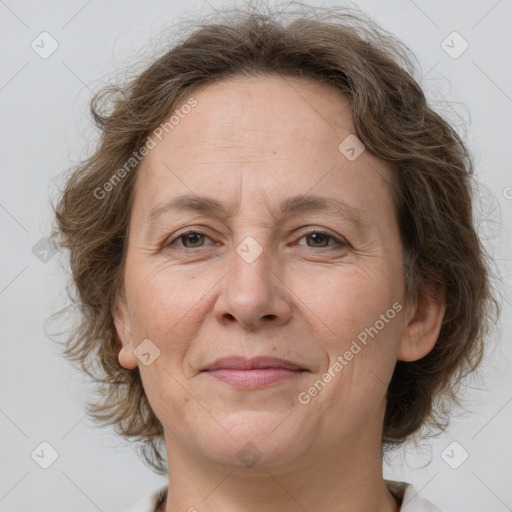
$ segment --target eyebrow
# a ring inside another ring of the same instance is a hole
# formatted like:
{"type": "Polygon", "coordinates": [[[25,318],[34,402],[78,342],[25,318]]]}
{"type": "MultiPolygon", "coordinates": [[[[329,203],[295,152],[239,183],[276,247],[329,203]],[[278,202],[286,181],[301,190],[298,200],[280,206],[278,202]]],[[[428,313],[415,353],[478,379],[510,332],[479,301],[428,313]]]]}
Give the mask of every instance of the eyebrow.
{"type": "MultiPolygon", "coordinates": [[[[282,217],[294,213],[306,213],[325,210],[334,210],[353,224],[362,227],[370,225],[364,219],[362,211],[358,208],[347,203],[343,199],[307,194],[302,194],[287,198],[280,205],[280,212],[282,217]]],[[[187,211],[205,213],[209,213],[219,217],[227,218],[231,215],[226,208],[217,200],[211,197],[188,194],[176,197],[166,202],[158,204],[149,211],[147,218],[148,223],[153,224],[159,216],[169,211],[178,211],[182,210],[187,211]]]]}

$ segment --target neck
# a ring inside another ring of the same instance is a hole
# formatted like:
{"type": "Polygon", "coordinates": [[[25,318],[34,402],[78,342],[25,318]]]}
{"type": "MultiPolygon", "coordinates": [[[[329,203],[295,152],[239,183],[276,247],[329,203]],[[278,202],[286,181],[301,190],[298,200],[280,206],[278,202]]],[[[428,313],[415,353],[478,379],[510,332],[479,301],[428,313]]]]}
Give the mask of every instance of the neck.
{"type": "Polygon", "coordinates": [[[162,512],[215,512],[221,510],[225,512],[259,512],[263,510],[286,512],[318,510],[328,510],[334,512],[375,512],[399,512],[399,505],[386,487],[382,474],[382,456],[380,443],[369,443],[367,438],[350,439],[337,446],[330,446],[321,453],[316,446],[313,454],[305,452],[291,464],[264,466],[258,463],[251,468],[222,464],[212,460],[194,456],[166,435],[166,442],[169,465],[169,493],[162,512]]]}

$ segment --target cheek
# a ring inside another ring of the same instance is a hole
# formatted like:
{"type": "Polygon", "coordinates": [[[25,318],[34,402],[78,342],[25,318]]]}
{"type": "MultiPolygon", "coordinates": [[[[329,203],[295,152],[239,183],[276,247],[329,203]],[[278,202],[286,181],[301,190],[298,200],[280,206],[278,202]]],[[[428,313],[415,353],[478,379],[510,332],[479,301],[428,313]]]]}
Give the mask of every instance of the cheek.
{"type": "MultiPolygon", "coordinates": [[[[141,261],[133,261],[127,269],[126,289],[129,300],[132,330],[135,346],[145,339],[149,339],[158,347],[159,355],[149,365],[139,364],[139,369],[144,389],[153,410],[156,415],[163,424],[170,418],[176,418],[184,413],[185,408],[190,407],[190,396],[187,391],[189,387],[185,378],[183,364],[186,354],[197,335],[197,330],[201,324],[199,310],[207,299],[207,283],[199,284],[200,280],[191,275],[185,275],[169,267],[144,265],[141,261]]],[[[181,428],[179,422],[176,428],[181,428]]],[[[187,435],[185,430],[181,435],[187,435]]]]}
{"type": "Polygon", "coordinates": [[[337,376],[332,379],[331,395],[326,394],[326,407],[351,407],[368,400],[368,406],[381,400],[384,395],[395,365],[400,332],[401,304],[400,279],[397,279],[391,264],[381,260],[380,265],[373,259],[368,261],[368,266],[347,265],[339,269],[334,279],[316,281],[320,286],[299,289],[298,293],[309,294],[308,307],[314,314],[309,316],[315,319],[315,337],[327,355],[329,367],[324,370],[337,376]]]}
{"type": "MultiPolygon", "coordinates": [[[[314,332],[322,333],[325,339],[330,339],[333,347],[342,348],[359,334],[372,326],[378,321],[381,327],[380,315],[385,315],[394,303],[401,300],[400,287],[400,281],[389,267],[382,262],[377,265],[374,259],[366,264],[347,264],[338,268],[335,272],[326,273],[323,279],[320,273],[313,281],[299,276],[295,278],[294,292],[304,303],[316,318],[317,328],[314,332]]],[[[389,331],[389,326],[395,322],[389,321],[384,330],[389,331]]],[[[395,316],[393,309],[386,319],[391,315],[395,316]]]]}
{"type": "Polygon", "coordinates": [[[160,349],[164,360],[171,360],[178,361],[194,338],[204,319],[204,315],[210,306],[210,293],[217,279],[213,279],[211,273],[200,278],[190,272],[175,269],[166,264],[157,266],[135,261],[127,269],[126,287],[131,314],[132,328],[136,343],[147,338],[151,339],[160,349]]]}

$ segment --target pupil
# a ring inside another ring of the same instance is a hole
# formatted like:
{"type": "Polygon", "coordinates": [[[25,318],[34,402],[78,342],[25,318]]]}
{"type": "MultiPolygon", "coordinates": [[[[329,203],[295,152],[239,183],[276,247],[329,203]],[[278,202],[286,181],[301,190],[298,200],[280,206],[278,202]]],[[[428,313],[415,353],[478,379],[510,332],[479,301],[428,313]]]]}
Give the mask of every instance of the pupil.
{"type": "Polygon", "coordinates": [[[322,242],[322,238],[326,235],[324,235],[320,233],[314,233],[310,235],[315,243],[322,242]]]}
{"type": "Polygon", "coordinates": [[[188,234],[186,238],[187,242],[194,244],[198,242],[197,238],[200,237],[201,237],[201,235],[196,233],[190,233],[192,234],[188,234]]]}

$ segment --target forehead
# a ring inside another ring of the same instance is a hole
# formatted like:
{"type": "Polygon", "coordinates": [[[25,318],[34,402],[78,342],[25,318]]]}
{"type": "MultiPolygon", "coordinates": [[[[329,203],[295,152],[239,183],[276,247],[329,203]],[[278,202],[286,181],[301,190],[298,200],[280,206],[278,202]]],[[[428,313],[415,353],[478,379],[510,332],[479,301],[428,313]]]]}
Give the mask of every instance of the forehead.
{"type": "MultiPolygon", "coordinates": [[[[330,146],[336,148],[342,135],[354,132],[351,108],[347,97],[331,85],[297,77],[270,76],[229,77],[196,89],[192,95],[198,104],[187,116],[180,116],[179,126],[175,126],[164,136],[175,151],[187,150],[193,147],[194,153],[187,155],[187,159],[192,159],[206,148],[210,154],[217,149],[232,154],[244,149],[246,156],[252,156],[255,149],[254,157],[271,154],[278,149],[282,151],[295,151],[297,143],[308,143],[309,149],[320,144],[319,150],[324,150],[330,146]]],[[[159,151],[150,153],[148,160],[159,156],[159,151]]],[[[184,101],[175,108],[179,111],[184,101]]]]}
{"type": "Polygon", "coordinates": [[[382,191],[383,179],[388,179],[388,171],[383,163],[365,151],[354,161],[349,161],[339,150],[340,143],[348,136],[355,133],[350,105],[347,97],[331,85],[311,80],[270,75],[266,76],[227,78],[198,88],[186,99],[176,106],[175,114],[192,96],[197,105],[173,119],[177,120],[145,158],[138,172],[137,195],[143,195],[145,211],[170,197],[185,193],[226,193],[226,200],[236,202],[236,195],[247,194],[251,183],[266,193],[288,195],[303,194],[313,190],[317,193],[339,191],[340,198],[349,200],[359,196],[357,201],[362,208],[379,205],[371,198],[371,192],[382,191]]]}

